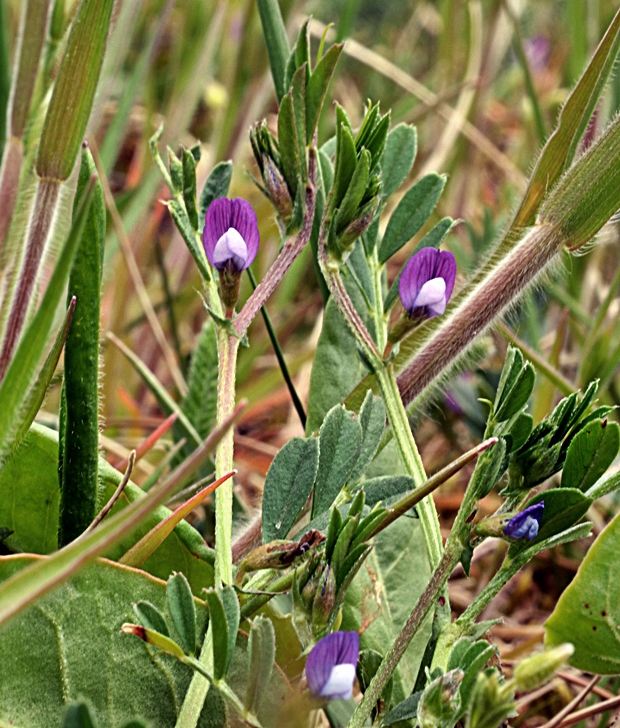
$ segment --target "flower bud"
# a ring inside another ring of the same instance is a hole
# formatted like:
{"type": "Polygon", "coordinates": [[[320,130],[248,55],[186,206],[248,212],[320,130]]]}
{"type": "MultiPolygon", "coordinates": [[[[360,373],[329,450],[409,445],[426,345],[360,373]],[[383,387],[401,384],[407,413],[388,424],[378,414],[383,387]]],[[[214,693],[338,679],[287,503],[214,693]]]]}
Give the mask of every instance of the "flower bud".
{"type": "Polygon", "coordinates": [[[513,676],[517,689],[523,691],[531,691],[541,686],[552,678],[560,667],[567,662],[574,652],[574,646],[568,642],[554,648],[528,658],[519,663],[515,669],[513,676]]]}
{"type": "Polygon", "coordinates": [[[420,728],[436,728],[444,725],[455,712],[459,703],[459,688],[465,673],[459,669],[455,669],[442,675],[431,682],[425,689],[418,705],[417,717],[420,728]]]}
{"type": "Polygon", "coordinates": [[[511,714],[515,707],[514,698],[514,692],[508,684],[500,682],[500,677],[498,671],[494,670],[490,672],[482,672],[478,674],[470,703],[467,728],[497,728],[511,714]]]}
{"type": "Polygon", "coordinates": [[[330,622],[331,617],[335,602],[336,592],[336,581],[333,569],[327,566],[319,587],[315,593],[312,609],[312,630],[315,635],[320,635],[324,634],[330,622]]]}
{"type": "Polygon", "coordinates": [[[276,165],[267,155],[263,155],[263,182],[269,198],[277,213],[281,221],[287,226],[292,217],[293,209],[293,203],[284,177],[276,165]]]}

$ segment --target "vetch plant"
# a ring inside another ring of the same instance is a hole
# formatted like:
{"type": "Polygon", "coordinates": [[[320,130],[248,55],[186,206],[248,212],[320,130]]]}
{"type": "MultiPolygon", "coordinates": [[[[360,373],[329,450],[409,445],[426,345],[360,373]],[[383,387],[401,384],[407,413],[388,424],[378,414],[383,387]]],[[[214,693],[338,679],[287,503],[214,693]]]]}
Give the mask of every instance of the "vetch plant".
{"type": "MultiPolygon", "coordinates": [[[[566,664],[604,676],[620,671],[616,586],[620,520],[612,515],[620,479],[614,468],[620,450],[617,293],[620,271],[610,281],[586,258],[570,259],[613,223],[620,205],[620,120],[602,125],[608,105],[602,97],[620,46],[620,10],[571,91],[551,134],[514,11],[506,5],[524,85],[543,147],[512,218],[495,244],[490,218],[467,238],[450,206],[467,218],[478,156],[459,158],[455,129],[511,181],[501,189],[487,183],[485,199],[515,199],[521,172],[476,126],[471,83],[454,78],[458,101],[434,94],[373,50],[331,41],[346,36],[347,17],[334,30],[305,19],[291,46],[278,0],[257,0],[261,31],[232,5],[111,3],[80,0],[69,13],[63,2],[23,0],[9,99],[1,100],[9,60],[0,36],[0,101],[8,128],[0,179],[0,724],[44,728],[51,725],[300,728],[318,725],[499,728],[527,702],[537,712],[537,691],[566,664]],[[564,561],[585,558],[545,624],[547,647],[513,663],[501,662],[485,609],[522,569],[545,568],[541,554],[571,546],[564,561]],[[362,107],[348,69],[332,84],[343,53],[414,92],[449,125],[437,135],[421,118],[421,156],[434,141],[450,176],[416,166],[418,139],[407,104],[370,100],[362,107]],[[460,406],[415,428],[447,383],[460,406]],[[452,605],[447,583],[454,573],[481,581],[452,605]],[[457,496],[447,519],[434,492],[448,482],[457,496]],[[262,57],[270,69],[274,88],[259,82],[262,57]],[[588,296],[583,267],[600,274],[588,296]],[[611,521],[591,545],[595,524],[611,521]],[[481,555],[490,544],[495,555],[490,566],[481,555]]],[[[468,79],[479,77],[476,58],[486,7],[471,0],[468,79]]],[[[442,4],[442,24],[460,22],[458,3],[442,4]]],[[[573,32],[589,26],[572,6],[573,32]]],[[[489,45],[486,65],[495,64],[496,45],[489,45]]]]}

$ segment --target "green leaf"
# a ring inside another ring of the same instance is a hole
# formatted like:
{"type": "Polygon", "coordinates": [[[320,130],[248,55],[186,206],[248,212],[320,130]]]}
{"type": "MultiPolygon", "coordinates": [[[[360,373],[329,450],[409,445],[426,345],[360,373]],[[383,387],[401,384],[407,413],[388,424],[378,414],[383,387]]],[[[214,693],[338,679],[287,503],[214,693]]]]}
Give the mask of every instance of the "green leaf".
{"type": "Polygon", "coordinates": [[[412,168],[417,152],[417,132],[415,127],[402,123],[392,129],[388,135],[385,148],[381,162],[382,184],[382,194],[383,200],[387,198],[401,186],[412,168]]]}
{"type": "Polygon", "coordinates": [[[526,406],[532,393],[534,386],[536,377],[534,369],[530,362],[526,362],[512,385],[506,389],[506,394],[502,396],[501,404],[493,416],[499,422],[507,421],[519,412],[522,408],[526,406]]]}
{"type": "Polygon", "coordinates": [[[362,442],[358,459],[349,477],[349,483],[355,483],[359,479],[376,454],[382,436],[385,429],[386,419],[385,407],[381,398],[373,396],[372,390],[368,390],[359,414],[359,419],[362,430],[362,442]]]}
{"type": "Polygon", "coordinates": [[[295,118],[295,112],[292,92],[288,92],[281,102],[278,117],[278,139],[283,173],[292,197],[296,197],[301,168],[299,154],[298,135],[295,118]]]}
{"type": "MultiPolygon", "coordinates": [[[[0,527],[7,527],[14,533],[4,541],[11,550],[45,554],[53,553],[57,547],[59,490],[57,465],[58,445],[57,431],[34,424],[22,443],[0,472],[0,527]]],[[[165,580],[174,570],[183,570],[196,594],[213,583],[213,568],[206,560],[214,554],[205,544],[199,533],[187,521],[182,521],[175,529],[173,533],[144,564],[144,570],[165,580]]],[[[119,558],[152,528],[171,514],[170,510],[162,506],[158,508],[131,534],[105,553],[110,558],[119,558]]],[[[102,508],[117,488],[123,476],[103,460],[98,464],[101,483],[97,508],[102,508]]],[[[143,491],[130,482],[126,487],[111,514],[119,512],[135,501],[144,498],[143,491]]]]}
{"type": "Polygon", "coordinates": [[[191,590],[188,582],[183,573],[175,573],[168,579],[166,592],[167,592],[168,611],[185,652],[191,655],[195,654],[196,648],[196,611],[191,590]]]}
{"type": "Polygon", "coordinates": [[[330,565],[337,574],[339,570],[348,554],[348,550],[359,519],[349,517],[344,520],[343,525],[340,530],[330,559],[330,565]]]}
{"type": "Polygon", "coordinates": [[[226,669],[227,672],[230,664],[230,659],[234,652],[240,620],[240,608],[238,599],[235,591],[233,587],[229,585],[218,590],[223,605],[228,627],[228,648],[229,660],[226,669]]]}
{"type": "Polygon", "coordinates": [[[216,333],[212,321],[208,320],[204,325],[191,359],[188,380],[188,392],[182,404],[182,409],[200,437],[205,438],[212,431],[216,418],[218,362],[216,333]]]}
{"type": "Polygon", "coordinates": [[[386,727],[391,726],[402,721],[412,719],[417,717],[417,713],[418,705],[422,696],[423,691],[419,691],[397,704],[383,719],[382,725],[386,727]]]}
{"type": "MultiPolygon", "coordinates": [[[[165,583],[139,571],[102,560],[93,563],[69,582],[58,587],[0,629],[0,724],[45,728],[61,725],[68,705],[78,700],[87,700],[98,728],[117,728],[133,718],[154,726],[173,725],[192,676],[191,670],[173,658],[159,654],[137,639],[120,634],[120,625],[126,621],[133,621],[132,602],[137,600],[148,601],[161,611],[166,609],[165,583]]],[[[43,561],[36,557],[20,555],[0,558],[0,582],[20,572],[23,568],[43,561]]],[[[208,713],[217,709],[211,694],[203,710],[198,725],[202,728],[214,728],[208,713]]],[[[200,619],[200,634],[205,630],[205,616],[200,619]]]]}
{"type": "Polygon", "coordinates": [[[168,637],[170,636],[166,621],[162,613],[151,602],[144,600],[139,600],[134,606],[134,611],[139,620],[141,625],[155,631],[168,637]]]}
{"type": "Polygon", "coordinates": [[[391,501],[415,489],[415,481],[410,475],[389,475],[385,476],[379,476],[365,481],[361,484],[366,494],[366,504],[371,507],[380,502],[386,505],[390,505],[391,501]]]}
{"type": "Polygon", "coordinates": [[[334,180],[332,190],[332,209],[338,209],[344,198],[357,165],[357,155],[355,145],[352,134],[345,122],[340,122],[337,128],[334,180]]]}
{"type": "Polygon", "coordinates": [[[526,413],[522,413],[515,421],[509,432],[510,439],[510,451],[516,451],[524,445],[528,439],[533,429],[533,417],[526,413]]]}
{"type": "Polygon", "coordinates": [[[196,207],[196,161],[194,156],[191,151],[184,148],[182,152],[183,156],[182,162],[183,168],[183,197],[185,206],[190,222],[195,229],[198,229],[198,213],[196,207]]]}
{"type": "Polygon", "coordinates": [[[279,5],[278,0],[258,0],[258,8],[264,35],[277,98],[280,103],[288,89],[285,86],[286,67],[290,52],[286,31],[279,5]]]}
{"type": "Polygon", "coordinates": [[[97,725],[94,721],[90,710],[87,704],[82,702],[69,706],[65,715],[65,719],[63,724],[63,728],[96,728],[97,725]]]}
{"type": "Polygon", "coordinates": [[[204,250],[197,240],[196,233],[191,224],[183,205],[177,199],[170,199],[166,204],[172,217],[198,268],[204,280],[211,281],[211,275],[204,250]]]}
{"type": "Polygon", "coordinates": [[[362,438],[362,430],[358,417],[338,404],[327,415],[320,430],[319,443],[319,461],[314,490],[312,513],[313,518],[324,512],[329,508],[340,491],[346,484],[360,454],[362,438]]]}
{"type": "MultiPolygon", "coordinates": [[[[348,589],[345,599],[341,630],[359,630],[363,624],[366,628],[360,633],[360,646],[362,650],[373,649],[383,655],[398,636],[429,579],[430,571],[423,534],[418,520],[403,517],[379,534],[374,548],[348,589]]],[[[415,682],[425,648],[430,636],[431,620],[426,620],[405,652],[393,675],[392,705],[407,699],[415,682]]]]}
{"type": "Polygon", "coordinates": [[[402,266],[391,287],[384,301],[384,312],[388,312],[399,296],[399,289],[398,289],[400,278],[409,260],[420,250],[425,247],[429,247],[438,248],[452,229],[459,223],[453,219],[446,217],[434,226],[422,239],[406,262],[402,266]]]}
{"type": "Polygon", "coordinates": [[[523,228],[532,224],[542,200],[549,190],[553,189],[564,170],[571,164],[580,139],[591,118],[616,59],[620,42],[620,10],[614,18],[586,69],[561,110],[558,124],[541,153],[531,177],[528,188],[511,229],[523,228]]]}
{"type": "Polygon", "coordinates": [[[380,247],[379,256],[380,263],[384,263],[411,239],[422,227],[434,209],[445,185],[446,177],[432,173],[419,180],[404,196],[392,214],[380,247]]]}
{"type": "Polygon", "coordinates": [[[568,449],[564,464],[561,483],[562,487],[575,488],[585,492],[591,488],[606,471],[617,455],[620,444],[620,428],[617,423],[599,419],[591,422],[574,437],[568,449]]]}
{"type": "Polygon", "coordinates": [[[271,678],[276,651],[276,638],[273,624],[269,618],[259,615],[253,621],[251,626],[248,647],[250,663],[250,671],[244,706],[249,711],[256,714],[271,678]]]}
{"type": "Polygon", "coordinates": [[[343,49],[343,44],[335,44],[324,54],[312,73],[308,82],[306,93],[306,143],[311,144],[319,121],[321,111],[334,70],[343,49]]]}
{"type": "Polygon", "coordinates": [[[587,512],[593,500],[584,495],[580,490],[569,488],[556,488],[538,494],[526,503],[526,508],[543,500],[545,504],[538,534],[532,541],[523,540],[518,543],[513,543],[510,547],[508,554],[512,559],[518,553],[543,542],[567,530],[579,521],[587,512]]]}
{"type": "Polygon", "coordinates": [[[291,90],[295,123],[295,129],[297,140],[299,167],[298,173],[303,180],[307,179],[306,140],[306,91],[307,69],[307,65],[302,65],[293,76],[291,84],[291,90]]]}
{"type": "Polygon", "coordinates": [[[212,625],[213,641],[214,676],[217,680],[225,678],[229,667],[237,637],[237,633],[239,622],[239,607],[237,598],[232,587],[228,586],[221,589],[212,589],[206,591],[210,620],[212,625]]]}
{"type": "Polygon", "coordinates": [[[263,491],[262,516],[262,540],[266,543],[278,538],[285,538],[297,519],[309,497],[316,477],[319,458],[319,447],[317,438],[304,439],[300,438],[293,438],[283,446],[272,462],[267,474],[263,491]]]}
{"type": "Polygon", "coordinates": [[[503,400],[514,384],[521,373],[524,363],[523,355],[517,347],[509,346],[506,355],[495,397],[494,408],[497,409],[502,406],[503,400]]]}
{"type": "MultiPolygon", "coordinates": [[[[76,297],[75,311],[65,346],[65,364],[62,397],[60,456],[61,501],[60,505],[59,546],[63,546],[78,537],[90,524],[95,517],[98,485],[99,436],[99,393],[100,303],[102,260],[106,229],[106,209],[101,184],[97,182],[69,279],[68,290],[68,304],[76,297]]],[[[86,148],[83,152],[73,215],[79,215],[79,202],[96,171],[91,152],[86,148]]]]}
{"type": "Polygon", "coordinates": [[[337,233],[343,231],[349,223],[353,220],[364,195],[367,187],[370,168],[371,155],[367,150],[363,149],[358,160],[345,195],[339,207],[336,217],[336,229],[337,233]]]}
{"type": "Polygon", "coordinates": [[[22,406],[31,387],[35,372],[48,340],[49,334],[69,276],[73,259],[80,241],[91,201],[95,192],[92,182],[85,191],[79,206],[79,211],[74,217],[71,229],[60,254],[40,305],[30,323],[23,333],[12,360],[0,387],[0,464],[11,448],[15,446],[15,433],[23,430],[23,421],[22,406]]]}
{"type": "Polygon", "coordinates": [[[231,180],[233,171],[233,165],[231,161],[221,161],[212,170],[204,186],[200,196],[199,213],[199,221],[198,230],[201,231],[204,226],[206,212],[213,200],[223,197],[227,195],[231,180]]]}
{"type": "Polygon", "coordinates": [[[575,651],[569,663],[581,670],[599,674],[618,674],[620,670],[620,640],[618,629],[620,622],[620,562],[617,557],[620,550],[620,516],[616,516],[591,546],[574,579],[563,593],[553,613],[545,623],[546,644],[553,645],[569,642],[574,645],[575,651]]]}

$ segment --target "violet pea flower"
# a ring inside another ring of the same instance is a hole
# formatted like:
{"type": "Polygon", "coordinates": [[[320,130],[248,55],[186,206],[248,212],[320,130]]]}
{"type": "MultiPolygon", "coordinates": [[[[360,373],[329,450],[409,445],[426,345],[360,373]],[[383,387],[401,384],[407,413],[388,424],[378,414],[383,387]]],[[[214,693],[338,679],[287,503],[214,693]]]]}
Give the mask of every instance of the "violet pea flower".
{"type": "Polygon", "coordinates": [[[411,318],[431,318],[444,313],[453,290],[457,271],[456,262],[452,253],[448,251],[440,251],[431,247],[425,247],[412,256],[407,263],[400,277],[399,284],[399,294],[403,305],[411,318]]]}
{"type": "Polygon", "coordinates": [[[359,654],[359,636],[357,632],[351,631],[336,631],[321,639],[313,648],[308,655],[305,668],[308,686],[312,694],[317,698],[349,700],[351,698],[359,654]]]}
{"type": "Polygon", "coordinates": [[[533,540],[538,534],[544,510],[544,500],[533,505],[529,506],[511,518],[505,526],[503,530],[504,534],[510,538],[533,540]]]}
{"type": "Polygon", "coordinates": [[[259,234],[256,214],[250,203],[246,200],[241,198],[230,199],[226,198],[218,198],[213,201],[207,210],[203,235],[203,242],[206,255],[209,262],[213,267],[219,270],[228,269],[233,273],[239,274],[251,265],[257,253],[259,245],[259,234]]]}

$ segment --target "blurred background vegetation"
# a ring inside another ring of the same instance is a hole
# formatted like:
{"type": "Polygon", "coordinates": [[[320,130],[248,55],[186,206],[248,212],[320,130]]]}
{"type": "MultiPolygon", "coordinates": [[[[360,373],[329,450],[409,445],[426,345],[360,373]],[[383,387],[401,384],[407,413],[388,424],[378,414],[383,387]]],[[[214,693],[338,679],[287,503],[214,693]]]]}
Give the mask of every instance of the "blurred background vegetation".
{"type": "MultiPolygon", "coordinates": [[[[463,277],[476,265],[508,218],[537,153],[555,124],[561,105],[617,9],[619,0],[283,0],[280,4],[292,38],[304,17],[313,15],[311,31],[317,45],[325,24],[333,23],[332,36],[348,40],[331,90],[355,124],[360,122],[366,100],[381,101],[382,111],[392,109],[392,123],[409,122],[418,127],[419,153],[409,183],[431,170],[448,174],[448,183],[429,226],[445,215],[464,220],[447,241],[463,277]]],[[[116,19],[89,134],[105,168],[118,215],[109,215],[104,270],[103,331],[112,331],[134,350],[175,399],[207,314],[199,294],[201,278],[162,201],[168,193],[149,153],[148,140],[163,122],[163,141],[175,148],[200,143],[199,186],[219,160],[233,159],[234,173],[230,195],[248,197],[258,212],[262,243],[253,271],[259,280],[277,253],[281,240],[269,205],[250,178],[256,171],[248,136],[249,127],[264,116],[273,127],[276,105],[256,4],[251,0],[124,0],[116,4],[116,19]],[[152,306],[165,336],[158,336],[145,313],[152,306]]],[[[598,376],[602,381],[602,400],[620,405],[620,261],[617,225],[608,226],[584,256],[567,261],[524,299],[489,340],[486,360],[454,382],[448,396],[430,408],[417,433],[428,472],[443,466],[479,438],[484,416],[479,397],[487,396],[496,380],[508,339],[520,342],[541,372],[532,415],[539,421],[562,395],[598,376]]],[[[261,317],[250,328],[251,347],[240,351],[239,394],[251,403],[236,432],[239,498],[250,508],[259,504],[264,475],[279,446],[302,431],[261,317]]],[[[309,248],[300,256],[267,306],[299,395],[306,399],[313,356],[320,330],[323,302],[309,248]]],[[[117,347],[105,338],[102,345],[104,406],[102,448],[115,465],[165,419],[154,396],[117,347]]],[[[497,640],[541,640],[541,618],[576,571],[582,551],[546,554],[524,571],[488,616],[512,614],[512,628],[497,640]]],[[[4,0],[0,6],[0,120],[5,118],[8,82],[20,10],[20,0],[4,0]]],[[[463,607],[492,571],[494,554],[490,553],[473,567],[474,581],[452,579],[451,588],[455,608],[463,607]]],[[[608,88],[587,132],[586,144],[598,135],[620,107],[620,76],[608,88]]],[[[468,471],[464,471],[442,490],[436,499],[445,525],[456,510],[468,471]]],[[[58,51],[76,1],[56,0],[51,30],[58,51]]],[[[171,444],[167,435],[137,467],[135,479],[144,483],[171,444]]],[[[332,135],[335,110],[328,104],[320,124],[321,143],[332,135]]],[[[58,385],[48,398],[42,420],[54,424],[58,403],[58,385]]],[[[609,500],[608,509],[589,514],[599,531],[616,505],[609,500]]],[[[46,73],[54,75],[58,58],[53,47],[46,60],[46,73]]],[[[413,248],[406,247],[392,263],[391,277],[413,248]]],[[[245,278],[243,296],[251,289],[245,278]]]]}

